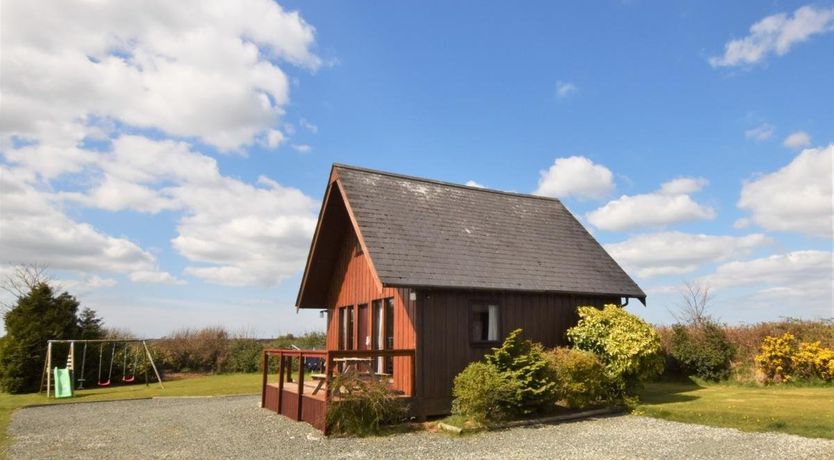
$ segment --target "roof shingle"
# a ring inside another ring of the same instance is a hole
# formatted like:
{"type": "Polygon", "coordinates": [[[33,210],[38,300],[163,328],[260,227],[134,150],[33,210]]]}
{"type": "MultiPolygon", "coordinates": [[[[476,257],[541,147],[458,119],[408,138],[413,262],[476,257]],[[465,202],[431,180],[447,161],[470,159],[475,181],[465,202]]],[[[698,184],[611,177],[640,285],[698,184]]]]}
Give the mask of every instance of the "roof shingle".
{"type": "Polygon", "coordinates": [[[488,190],[341,165],[333,165],[349,202],[380,280],[385,285],[525,291],[543,291],[617,295],[645,299],[645,294],[562,204],[556,199],[488,190]]]}

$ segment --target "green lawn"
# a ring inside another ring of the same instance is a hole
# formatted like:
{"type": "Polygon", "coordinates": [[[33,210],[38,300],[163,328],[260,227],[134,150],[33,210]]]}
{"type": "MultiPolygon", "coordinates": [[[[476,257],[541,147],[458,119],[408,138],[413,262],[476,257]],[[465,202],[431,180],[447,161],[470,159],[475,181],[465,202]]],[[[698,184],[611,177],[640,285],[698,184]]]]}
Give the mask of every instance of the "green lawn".
{"type": "Polygon", "coordinates": [[[834,439],[834,386],[807,387],[786,385],[762,387],[727,384],[716,384],[700,385],[693,383],[654,383],[647,385],[640,395],[641,402],[634,413],[664,419],[712,426],[736,428],[745,431],[763,432],[768,431],[788,433],[808,437],[834,439]]]}
{"type": "Polygon", "coordinates": [[[161,396],[202,396],[248,394],[261,393],[261,374],[255,374],[230,374],[203,376],[165,382],[165,390],[161,389],[158,384],[145,385],[141,384],[125,386],[117,386],[77,391],[75,397],[63,399],[48,399],[42,394],[11,395],[6,393],[0,393],[0,453],[4,453],[8,442],[7,429],[13,411],[22,407],[35,404],[58,404],[84,402],[147,398],[161,396]]]}

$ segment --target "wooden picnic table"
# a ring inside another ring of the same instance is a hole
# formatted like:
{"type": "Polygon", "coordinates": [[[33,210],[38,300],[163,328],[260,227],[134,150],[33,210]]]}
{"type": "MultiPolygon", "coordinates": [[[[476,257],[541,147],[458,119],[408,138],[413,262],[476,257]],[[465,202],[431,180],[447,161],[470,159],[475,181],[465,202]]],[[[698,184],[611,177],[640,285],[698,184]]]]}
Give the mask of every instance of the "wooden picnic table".
{"type": "MultiPolygon", "coordinates": [[[[335,358],[331,361],[338,364],[344,364],[344,366],[340,373],[344,374],[355,370],[359,376],[366,374],[373,378],[389,375],[382,373],[376,373],[371,367],[366,371],[360,371],[359,366],[363,364],[371,364],[374,362],[374,358],[361,357],[346,357],[342,358],[335,358]]],[[[311,374],[311,378],[318,381],[318,383],[312,394],[316,394],[323,386],[327,378],[327,373],[319,374],[311,374]]]]}

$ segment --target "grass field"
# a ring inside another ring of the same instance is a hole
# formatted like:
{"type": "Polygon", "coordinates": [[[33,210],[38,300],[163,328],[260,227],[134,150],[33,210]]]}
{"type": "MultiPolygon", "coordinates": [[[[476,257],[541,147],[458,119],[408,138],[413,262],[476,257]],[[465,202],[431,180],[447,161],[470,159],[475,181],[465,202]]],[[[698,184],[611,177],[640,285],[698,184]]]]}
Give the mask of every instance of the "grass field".
{"type": "Polygon", "coordinates": [[[716,384],[700,385],[691,383],[658,383],[648,384],[640,396],[641,403],[633,413],[664,419],[712,426],[736,428],[745,431],[763,432],[767,431],[787,433],[808,437],[834,439],[834,386],[794,386],[788,385],[761,387],[726,384],[716,384]]]}
{"type": "Polygon", "coordinates": [[[4,453],[8,442],[7,430],[13,411],[24,406],[39,404],[59,404],[98,401],[103,401],[146,398],[164,396],[203,396],[248,394],[261,393],[261,373],[253,374],[229,374],[193,377],[170,381],[166,381],[164,390],[154,383],[147,386],[143,384],[111,387],[77,391],[75,397],[63,399],[47,399],[44,394],[34,394],[12,395],[5,393],[0,393],[0,453],[4,453]]]}

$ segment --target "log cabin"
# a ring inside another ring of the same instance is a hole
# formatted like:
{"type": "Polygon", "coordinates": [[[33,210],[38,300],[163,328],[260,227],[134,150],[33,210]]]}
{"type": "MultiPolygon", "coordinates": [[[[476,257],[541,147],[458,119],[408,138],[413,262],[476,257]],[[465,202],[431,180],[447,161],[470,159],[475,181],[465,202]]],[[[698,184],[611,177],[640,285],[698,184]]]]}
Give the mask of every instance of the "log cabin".
{"type": "Polygon", "coordinates": [[[419,418],[450,413],[453,379],[469,362],[481,359],[511,331],[522,327],[525,337],[549,347],[566,345],[565,331],[578,322],[577,306],[623,304],[633,297],[645,304],[646,295],[558,199],[486,189],[337,164],[332,167],[296,302],[297,309],[319,309],[326,317],[326,351],[265,350],[263,359],[280,358],[278,382],[269,382],[269,366],[264,365],[262,406],[323,429],[327,405],[333,403],[327,384],[335,372],[357,362],[364,365],[369,373],[386,378],[392,389],[410,399],[410,411],[419,418]],[[303,367],[293,383],[292,362],[301,363],[313,356],[326,361],[325,372],[305,379],[303,367]]]}

